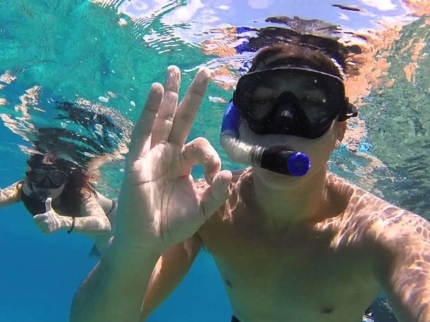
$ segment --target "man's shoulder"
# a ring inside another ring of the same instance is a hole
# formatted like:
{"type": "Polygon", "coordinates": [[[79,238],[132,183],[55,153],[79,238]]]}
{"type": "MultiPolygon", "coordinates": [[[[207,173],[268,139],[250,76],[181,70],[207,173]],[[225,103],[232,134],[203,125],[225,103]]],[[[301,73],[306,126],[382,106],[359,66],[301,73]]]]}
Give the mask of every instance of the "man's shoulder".
{"type": "Polygon", "coordinates": [[[377,196],[334,175],[330,175],[333,185],[341,190],[347,202],[346,209],[338,222],[343,227],[339,227],[340,231],[348,231],[356,237],[349,240],[361,240],[365,239],[380,242],[384,241],[394,243],[398,242],[401,238],[406,238],[424,230],[429,230],[428,234],[430,237],[430,223],[424,218],[405,209],[399,207],[377,196]]]}
{"type": "Polygon", "coordinates": [[[375,215],[380,214],[386,210],[391,209],[387,212],[391,212],[395,209],[404,210],[395,206],[389,202],[360,187],[359,187],[336,175],[332,173],[328,173],[327,178],[330,187],[332,187],[341,197],[347,201],[347,208],[349,212],[356,212],[369,214],[374,213],[375,215]]]}
{"type": "Polygon", "coordinates": [[[396,247],[400,244],[415,239],[430,239],[430,222],[425,218],[419,215],[384,201],[379,200],[373,207],[371,203],[361,211],[363,213],[363,217],[368,218],[369,223],[368,227],[367,234],[372,240],[379,243],[383,243],[387,246],[396,247]]]}

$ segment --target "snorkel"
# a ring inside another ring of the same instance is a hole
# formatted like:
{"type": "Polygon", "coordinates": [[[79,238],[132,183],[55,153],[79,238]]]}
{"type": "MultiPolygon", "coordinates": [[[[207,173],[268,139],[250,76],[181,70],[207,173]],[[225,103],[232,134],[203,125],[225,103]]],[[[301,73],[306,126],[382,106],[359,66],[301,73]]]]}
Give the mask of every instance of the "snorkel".
{"type": "Polygon", "coordinates": [[[239,128],[241,117],[241,111],[234,105],[233,100],[228,105],[225,111],[222,123],[220,141],[229,158],[234,162],[248,164],[252,166],[259,167],[280,174],[299,177],[305,175],[309,170],[311,165],[309,157],[303,153],[277,147],[265,147],[249,144],[239,139],[239,128]]]}

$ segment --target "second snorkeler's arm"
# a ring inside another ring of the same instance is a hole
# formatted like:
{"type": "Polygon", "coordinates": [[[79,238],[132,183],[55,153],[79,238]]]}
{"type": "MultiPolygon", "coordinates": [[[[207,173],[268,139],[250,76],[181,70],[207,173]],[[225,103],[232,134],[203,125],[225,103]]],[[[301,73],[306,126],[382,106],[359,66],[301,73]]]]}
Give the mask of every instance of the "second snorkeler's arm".
{"type": "Polygon", "coordinates": [[[103,209],[96,198],[91,197],[82,204],[81,209],[81,216],[76,218],[65,216],[63,218],[63,224],[61,229],[72,232],[81,233],[87,235],[91,237],[95,237],[101,235],[110,234],[111,230],[111,226],[109,220],[106,215],[103,209]]]}
{"type": "Polygon", "coordinates": [[[379,260],[377,265],[376,274],[378,281],[382,287],[399,322],[426,322],[430,321],[430,223],[422,217],[399,210],[398,219],[391,221],[397,224],[388,224],[378,238],[379,241],[378,246],[382,245],[381,251],[378,255],[379,260]]]}
{"type": "Polygon", "coordinates": [[[33,218],[35,224],[40,231],[45,234],[51,234],[59,230],[65,230],[70,233],[73,231],[81,233],[91,237],[101,236],[110,234],[111,229],[109,220],[107,218],[102,208],[94,198],[90,199],[83,204],[80,215],[85,217],[77,217],[63,216],[57,213],[52,207],[52,199],[48,198],[45,202],[46,212],[42,214],[35,215],[33,218]]]}
{"type": "Polygon", "coordinates": [[[8,206],[12,204],[17,203],[21,201],[21,195],[20,182],[17,182],[4,189],[0,189],[0,208],[8,206]]]}

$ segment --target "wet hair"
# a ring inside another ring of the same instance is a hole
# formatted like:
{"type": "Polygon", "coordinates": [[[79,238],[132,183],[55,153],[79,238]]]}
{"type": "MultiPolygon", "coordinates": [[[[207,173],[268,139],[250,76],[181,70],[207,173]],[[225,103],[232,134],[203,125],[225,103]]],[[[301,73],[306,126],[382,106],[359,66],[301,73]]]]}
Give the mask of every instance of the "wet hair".
{"type": "Polygon", "coordinates": [[[321,51],[304,46],[289,44],[277,44],[266,47],[257,53],[253,60],[252,65],[249,72],[251,72],[268,68],[273,68],[273,66],[286,65],[293,67],[297,67],[308,68],[338,77],[343,80],[343,72],[342,68],[335,60],[330,58],[321,51]]]}
{"type": "Polygon", "coordinates": [[[335,61],[341,68],[344,74],[350,76],[356,76],[361,74],[362,58],[359,56],[366,50],[366,46],[360,45],[355,41],[351,41],[345,42],[341,41],[342,36],[348,35],[348,38],[367,41],[367,38],[361,34],[348,32],[344,30],[341,26],[316,19],[303,19],[296,16],[292,17],[282,16],[276,16],[272,17],[268,17],[265,21],[272,24],[277,24],[277,26],[270,26],[262,28],[245,28],[245,31],[252,31],[253,35],[249,37],[247,32],[242,37],[247,39],[246,44],[241,50],[252,52],[257,52],[263,48],[279,44],[305,47],[318,52],[335,61]]]}
{"type": "MultiPolygon", "coordinates": [[[[91,183],[91,178],[86,169],[70,161],[48,154],[32,154],[27,161],[28,166],[33,169],[37,169],[44,164],[52,164],[68,174],[68,179],[60,196],[60,208],[62,213],[72,216],[79,216],[81,204],[93,194],[95,190],[91,183]]],[[[40,214],[46,212],[45,207],[45,203],[36,199],[30,197],[22,193],[21,198],[27,210],[33,215],[40,214]]]]}

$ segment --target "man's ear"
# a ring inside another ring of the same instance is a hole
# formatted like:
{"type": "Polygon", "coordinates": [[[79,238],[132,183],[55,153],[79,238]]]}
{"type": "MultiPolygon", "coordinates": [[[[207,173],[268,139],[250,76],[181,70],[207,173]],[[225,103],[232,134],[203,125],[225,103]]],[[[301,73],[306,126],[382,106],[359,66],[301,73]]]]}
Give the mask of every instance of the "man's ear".
{"type": "Polygon", "coordinates": [[[345,134],[347,127],[347,121],[343,121],[341,122],[336,122],[335,126],[336,132],[336,142],[335,149],[339,149],[341,145],[341,143],[345,135],[345,134]]]}
{"type": "Polygon", "coordinates": [[[345,135],[345,134],[347,127],[347,121],[343,121],[341,122],[337,122],[337,139],[340,141],[342,141],[345,135]]]}

